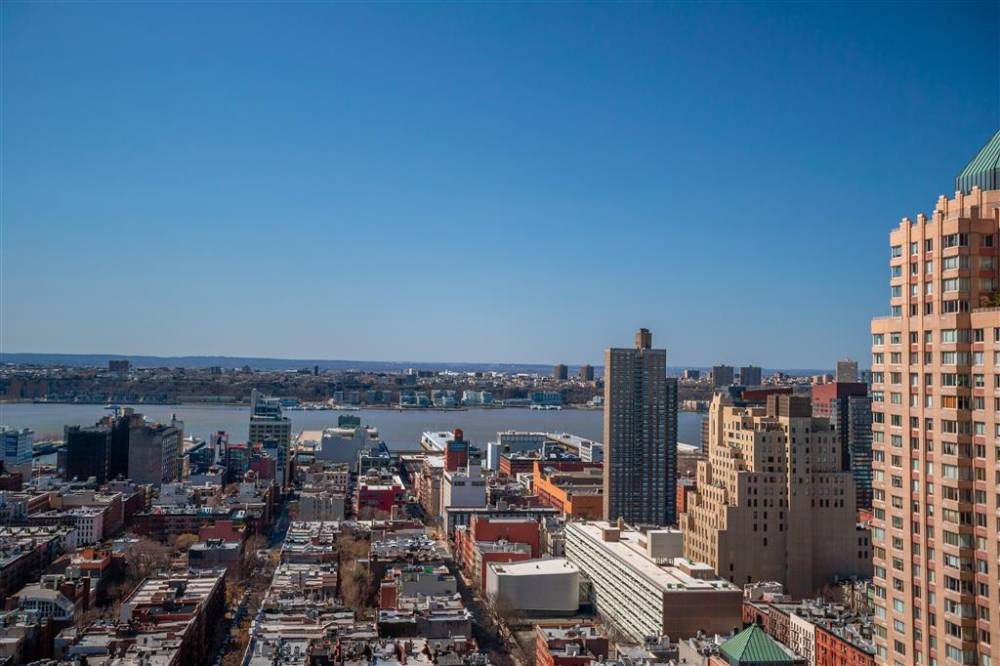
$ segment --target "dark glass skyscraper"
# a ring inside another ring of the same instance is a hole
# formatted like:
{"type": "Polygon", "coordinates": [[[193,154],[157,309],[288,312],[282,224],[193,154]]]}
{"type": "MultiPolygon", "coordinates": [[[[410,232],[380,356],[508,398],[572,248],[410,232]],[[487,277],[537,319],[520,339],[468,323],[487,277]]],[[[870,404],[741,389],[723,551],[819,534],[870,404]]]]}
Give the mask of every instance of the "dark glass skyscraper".
{"type": "Polygon", "coordinates": [[[99,484],[105,483],[108,479],[110,454],[111,450],[111,432],[109,428],[100,426],[92,427],[66,426],[64,433],[64,438],[66,449],[66,479],[77,478],[82,481],[94,476],[99,484]]]}
{"type": "Polygon", "coordinates": [[[841,448],[841,470],[851,471],[855,482],[856,502],[858,508],[872,508],[872,466],[871,401],[866,384],[857,382],[834,382],[826,384],[817,384],[812,387],[812,407],[814,416],[829,419],[834,426],[841,448]]]}

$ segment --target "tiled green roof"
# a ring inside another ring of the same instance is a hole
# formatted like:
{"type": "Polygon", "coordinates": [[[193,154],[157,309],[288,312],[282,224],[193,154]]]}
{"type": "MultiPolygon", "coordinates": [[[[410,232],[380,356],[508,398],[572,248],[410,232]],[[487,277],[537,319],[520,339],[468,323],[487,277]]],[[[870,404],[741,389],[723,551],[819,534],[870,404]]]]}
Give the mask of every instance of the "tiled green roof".
{"type": "Polygon", "coordinates": [[[791,657],[770,637],[755,623],[720,646],[720,652],[731,665],[748,664],[793,664],[791,657]]]}
{"type": "Polygon", "coordinates": [[[956,177],[956,190],[967,193],[977,184],[982,190],[995,190],[1000,189],[1000,130],[998,130],[976,155],[956,177]]]}

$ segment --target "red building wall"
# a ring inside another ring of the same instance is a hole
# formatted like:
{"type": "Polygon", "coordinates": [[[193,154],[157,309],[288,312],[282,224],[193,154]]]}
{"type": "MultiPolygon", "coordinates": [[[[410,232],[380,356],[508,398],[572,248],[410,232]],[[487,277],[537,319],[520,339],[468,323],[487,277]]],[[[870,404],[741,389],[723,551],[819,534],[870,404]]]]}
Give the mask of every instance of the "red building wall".
{"type": "Polygon", "coordinates": [[[815,656],[816,666],[875,666],[874,656],[859,649],[821,626],[817,624],[815,632],[815,656]]]}
{"type": "Polygon", "coordinates": [[[526,544],[531,547],[531,558],[540,558],[541,550],[541,539],[539,523],[533,520],[516,520],[492,519],[488,517],[473,516],[470,527],[471,541],[496,541],[505,540],[510,542],[526,544]]]}
{"type": "Polygon", "coordinates": [[[525,473],[530,473],[533,471],[534,463],[536,459],[522,456],[509,457],[508,455],[501,455],[500,459],[499,468],[500,473],[509,477],[514,477],[518,474],[525,473]]]}
{"type": "Polygon", "coordinates": [[[676,498],[677,514],[686,513],[687,501],[689,495],[697,490],[697,486],[694,481],[685,479],[686,480],[678,480],[676,494],[676,498]]]}
{"type": "Polygon", "coordinates": [[[488,567],[489,563],[503,563],[525,561],[533,558],[529,553],[521,552],[491,552],[481,554],[481,562],[482,566],[479,577],[480,592],[484,595],[486,594],[486,586],[488,567]]]}
{"type": "Polygon", "coordinates": [[[361,509],[367,507],[372,508],[389,513],[397,502],[403,495],[403,488],[399,486],[395,485],[388,487],[377,486],[373,488],[363,484],[357,489],[356,508],[360,513],[361,509]]]}
{"type": "Polygon", "coordinates": [[[599,661],[601,657],[607,657],[609,652],[609,640],[605,637],[587,637],[579,636],[575,638],[555,639],[547,637],[544,630],[540,627],[536,627],[536,666],[587,666],[594,661],[599,661]],[[581,655],[573,657],[563,655],[557,656],[552,654],[552,650],[562,651],[569,644],[576,644],[581,646],[581,655]]]}

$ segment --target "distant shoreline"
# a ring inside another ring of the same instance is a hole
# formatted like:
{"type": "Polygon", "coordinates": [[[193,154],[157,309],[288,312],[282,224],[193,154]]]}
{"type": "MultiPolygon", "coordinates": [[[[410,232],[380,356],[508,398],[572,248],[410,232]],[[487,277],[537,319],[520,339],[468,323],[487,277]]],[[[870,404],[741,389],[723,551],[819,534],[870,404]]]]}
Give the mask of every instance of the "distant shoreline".
{"type": "MultiPolygon", "coordinates": [[[[213,367],[232,369],[247,366],[256,371],[282,371],[318,368],[325,371],[402,372],[409,369],[434,371],[527,373],[548,375],[552,372],[553,364],[508,362],[387,361],[336,359],[296,359],[265,357],[235,357],[215,355],[196,355],[162,356],[139,354],[109,354],[22,352],[1,352],[0,363],[26,365],[106,368],[109,360],[128,360],[138,369],[174,368],[207,369],[213,367]]],[[[766,376],[778,372],[794,376],[808,376],[834,372],[829,368],[776,368],[762,367],[762,371],[766,376]]],[[[667,366],[668,375],[678,376],[686,369],[710,372],[712,365],[691,365],[667,366]]],[[[603,364],[593,363],[592,367],[597,378],[603,377],[603,364]]],[[[567,363],[569,372],[577,372],[583,364],[567,363]]]]}
{"type": "MultiPolygon", "coordinates": [[[[284,408],[285,412],[341,412],[364,411],[399,412],[451,412],[474,411],[519,410],[538,411],[603,411],[603,406],[563,405],[557,410],[532,410],[530,406],[466,406],[450,408],[446,407],[405,407],[378,405],[362,405],[357,406],[340,406],[327,409],[306,409],[284,408]]],[[[150,402],[128,403],[108,403],[104,401],[88,402],[48,400],[44,401],[30,400],[14,400],[0,399],[0,405],[57,405],[98,406],[112,404],[124,407],[140,408],[144,406],[169,407],[202,407],[249,408],[249,403],[233,402],[150,402]]],[[[678,408],[681,412],[689,413],[708,414],[706,410],[678,408]]]]}
{"type": "MultiPolygon", "coordinates": [[[[0,405],[68,405],[89,406],[114,405],[126,407],[156,406],[161,407],[207,407],[250,408],[249,403],[243,402],[213,401],[155,402],[157,401],[111,403],[104,401],[99,401],[21,400],[0,399],[0,405]]],[[[456,412],[477,410],[488,411],[511,409],[531,410],[531,405],[491,406],[480,405],[453,407],[404,407],[385,405],[341,405],[334,407],[319,409],[306,409],[283,407],[284,412],[344,412],[369,410],[378,411],[425,412],[429,411],[456,412]]],[[[565,410],[588,411],[603,411],[603,407],[594,407],[582,405],[563,405],[558,409],[532,411],[556,411],[565,410]]]]}

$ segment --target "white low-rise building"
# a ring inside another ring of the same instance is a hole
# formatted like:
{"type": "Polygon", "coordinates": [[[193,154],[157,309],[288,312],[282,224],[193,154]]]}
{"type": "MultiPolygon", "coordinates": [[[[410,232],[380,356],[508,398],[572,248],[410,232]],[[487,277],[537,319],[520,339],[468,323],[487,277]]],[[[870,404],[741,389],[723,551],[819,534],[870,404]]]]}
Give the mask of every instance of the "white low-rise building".
{"type": "Polygon", "coordinates": [[[494,472],[499,470],[500,455],[511,453],[514,454],[541,451],[547,440],[545,432],[536,432],[507,430],[498,432],[497,441],[487,444],[487,469],[494,472]]]}
{"type": "Polygon", "coordinates": [[[26,586],[17,594],[18,600],[18,608],[32,612],[43,618],[49,618],[55,622],[66,623],[72,623],[75,617],[77,606],[75,602],[66,596],[54,585],[46,585],[44,581],[41,583],[37,583],[26,586]]]}
{"type": "Polygon", "coordinates": [[[540,559],[506,563],[492,563],[488,565],[486,576],[486,592],[489,597],[503,599],[514,608],[532,615],[547,614],[575,614],[579,607],[580,571],[578,566],[563,558],[555,559],[540,559]]]}
{"type": "Polygon", "coordinates": [[[299,495],[299,510],[298,519],[304,521],[339,521],[344,519],[345,513],[345,495],[324,491],[302,491],[299,495]]]}
{"type": "Polygon", "coordinates": [[[709,565],[689,561],[681,557],[667,558],[678,546],[673,531],[656,531],[647,536],[635,531],[612,526],[605,522],[569,522],[565,530],[565,550],[567,558],[579,567],[581,573],[590,583],[591,602],[602,617],[632,639],[641,643],[651,637],[669,636],[673,640],[688,638],[700,632],[726,634],[742,625],[742,592],[739,587],[717,576],[709,565]]]}
{"type": "Polygon", "coordinates": [[[444,471],[443,476],[441,494],[441,518],[447,519],[446,509],[461,507],[466,508],[485,507],[487,496],[487,483],[478,464],[470,464],[455,471],[444,471]]]}
{"type": "Polygon", "coordinates": [[[454,436],[452,432],[448,431],[426,431],[422,433],[420,442],[423,450],[430,452],[444,452],[448,441],[453,440],[454,436]]]}
{"type": "Polygon", "coordinates": [[[73,516],[77,534],[77,540],[80,545],[93,545],[103,540],[104,520],[106,509],[91,507],[78,507],[65,513],[73,516]]]}

